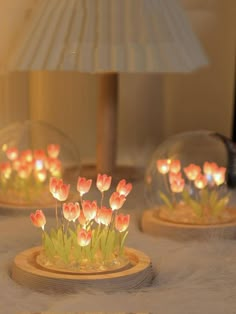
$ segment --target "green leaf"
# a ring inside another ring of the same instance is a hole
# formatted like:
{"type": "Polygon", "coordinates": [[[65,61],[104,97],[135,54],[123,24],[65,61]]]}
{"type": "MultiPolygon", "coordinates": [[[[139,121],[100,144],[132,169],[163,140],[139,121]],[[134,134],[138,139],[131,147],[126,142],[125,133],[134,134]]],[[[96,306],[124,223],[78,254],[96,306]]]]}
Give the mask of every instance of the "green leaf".
{"type": "Polygon", "coordinates": [[[121,241],[120,250],[120,254],[123,254],[124,250],[124,245],[126,238],[128,234],[128,231],[126,231],[123,236],[121,241]]]}
{"type": "Polygon", "coordinates": [[[189,204],[189,202],[191,199],[191,198],[188,192],[186,191],[188,190],[183,190],[182,195],[183,201],[184,199],[185,203],[189,204]]]}
{"type": "Polygon", "coordinates": [[[115,231],[113,230],[109,232],[106,243],[105,258],[109,258],[109,257],[114,250],[114,245],[115,235],[115,231]]]}
{"type": "Polygon", "coordinates": [[[207,206],[209,197],[209,194],[207,189],[203,189],[200,191],[201,203],[205,206],[207,206]]]}
{"type": "Polygon", "coordinates": [[[194,211],[197,216],[200,217],[202,216],[203,211],[201,206],[198,202],[191,199],[189,203],[189,204],[194,211]]]}
{"type": "Polygon", "coordinates": [[[166,204],[169,209],[173,210],[173,206],[172,203],[171,203],[166,195],[160,191],[159,190],[160,199],[161,197],[162,201],[166,204]]]}
{"type": "Polygon", "coordinates": [[[214,208],[213,207],[212,214],[215,216],[219,215],[223,209],[225,209],[228,203],[229,199],[228,195],[218,201],[214,208]]]}
{"type": "Polygon", "coordinates": [[[210,194],[209,198],[209,202],[210,208],[214,209],[218,201],[218,195],[216,191],[212,191],[210,194]]]}

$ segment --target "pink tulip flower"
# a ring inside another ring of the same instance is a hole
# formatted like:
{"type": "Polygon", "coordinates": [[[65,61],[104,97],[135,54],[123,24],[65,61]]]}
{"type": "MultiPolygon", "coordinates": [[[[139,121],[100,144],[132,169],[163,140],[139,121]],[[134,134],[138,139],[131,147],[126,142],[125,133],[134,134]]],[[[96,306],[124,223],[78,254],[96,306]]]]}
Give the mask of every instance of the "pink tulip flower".
{"type": "Polygon", "coordinates": [[[30,174],[31,176],[32,168],[32,164],[30,163],[22,162],[19,167],[17,171],[18,175],[21,179],[25,179],[29,178],[30,174]]]}
{"type": "Polygon", "coordinates": [[[126,231],[129,225],[130,217],[130,215],[126,215],[120,214],[121,215],[117,215],[115,219],[115,227],[117,231],[122,232],[126,231]]]}
{"type": "Polygon", "coordinates": [[[7,158],[12,161],[13,161],[18,158],[18,149],[15,147],[11,147],[7,149],[6,152],[7,158]]]}
{"type": "Polygon", "coordinates": [[[44,231],[44,227],[46,223],[46,219],[42,210],[36,210],[35,214],[31,213],[30,217],[32,222],[36,227],[41,227],[44,231]]]}
{"type": "Polygon", "coordinates": [[[183,191],[185,183],[184,179],[180,178],[177,178],[173,179],[170,185],[171,191],[175,193],[181,193],[183,191]]]}
{"type": "Polygon", "coordinates": [[[203,170],[204,174],[208,175],[212,175],[214,172],[218,167],[216,163],[212,162],[204,162],[203,166],[203,170]]]}
{"type": "Polygon", "coordinates": [[[64,203],[63,206],[63,214],[66,220],[75,222],[75,220],[79,217],[80,213],[80,207],[78,202],[73,203],[69,202],[71,203],[64,203]]]}
{"type": "Polygon", "coordinates": [[[101,193],[105,191],[109,190],[111,183],[112,177],[110,176],[105,175],[107,174],[100,175],[102,174],[98,174],[96,184],[98,189],[101,193]]]}
{"type": "Polygon", "coordinates": [[[53,176],[55,176],[59,177],[61,174],[62,165],[60,160],[58,159],[47,158],[45,161],[45,166],[53,176]]]}
{"type": "Polygon", "coordinates": [[[117,186],[116,190],[120,195],[124,195],[125,197],[129,194],[132,189],[132,185],[131,183],[127,183],[126,185],[126,180],[124,179],[120,181],[117,186]]]}
{"type": "Polygon", "coordinates": [[[171,160],[170,167],[170,171],[173,173],[178,173],[181,169],[181,164],[179,160],[171,160]]]}
{"type": "Polygon", "coordinates": [[[112,214],[112,210],[105,207],[103,207],[97,211],[97,214],[95,219],[98,224],[102,224],[108,226],[111,222],[112,214]]]}
{"type": "Polygon", "coordinates": [[[52,193],[53,197],[60,201],[64,201],[68,198],[70,189],[70,184],[64,184],[62,179],[50,178],[49,188],[51,193],[52,193]]]}
{"type": "Polygon", "coordinates": [[[39,150],[34,150],[33,155],[34,159],[37,160],[42,160],[42,161],[46,159],[46,155],[44,150],[42,149],[37,149],[39,150]]]}
{"type": "Polygon", "coordinates": [[[51,158],[56,159],[58,156],[60,152],[60,145],[56,144],[49,144],[47,147],[48,156],[51,158]]]}
{"type": "Polygon", "coordinates": [[[161,174],[165,174],[169,172],[170,166],[170,160],[168,159],[164,159],[160,160],[157,160],[156,166],[157,164],[157,169],[161,174]]]}
{"type": "Polygon", "coordinates": [[[201,174],[199,174],[195,180],[194,183],[195,187],[199,188],[197,189],[202,189],[206,187],[208,181],[207,180],[206,176],[201,174]]]}
{"type": "Polygon", "coordinates": [[[90,231],[87,231],[83,229],[82,229],[80,230],[79,231],[77,235],[77,240],[79,245],[83,247],[89,245],[91,241],[92,235],[91,229],[90,231]]]}
{"type": "Polygon", "coordinates": [[[89,221],[88,221],[84,215],[83,211],[80,211],[80,214],[78,218],[79,223],[83,226],[86,226],[89,221]]]}
{"type": "Polygon", "coordinates": [[[35,179],[40,182],[41,182],[41,183],[46,181],[47,177],[47,173],[46,169],[42,169],[40,170],[35,170],[34,173],[35,179]]]}
{"type": "Polygon", "coordinates": [[[217,186],[218,186],[224,183],[225,181],[226,168],[224,167],[218,167],[218,168],[214,170],[213,175],[214,182],[215,182],[217,186]]]}
{"type": "Polygon", "coordinates": [[[83,177],[79,177],[77,183],[77,190],[80,194],[80,196],[82,196],[87,193],[90,189],[91,187],[92,181],[91,179],[87,180],[87,179],[83,177]]]}
{"type": "Polygon", "coordinates": [[[184,171],[186,175],[189,180],[194,181],[201,172],[201,168],[197,165],[193,164],[188,165],[190,166],[184,168],[184,171]]]}
{"type": "Polygon", "coordinates": [[[52,194],[56,193],[58,186],[63,183],[63,180],[61,179],[59,179],[55,177],[51,177],[49,181],[49,189],[52,194]]]}
{"type": "Polygon", "coordinates": [[[28,149],[23,151],[22,150],[20,157],[21,160],[25,162],[31,162],[33,161],[33,157],[32,150],[28,149]]]}
{"type": "Polygon", "coordinates": [[[82,203],[83,213],[86,219],[86,220],[90,221],[96,217],[97,211],[98,207],[97,209],[97,202],[95,201],[92,202],[88,200],[84,200],[82,203]]]}
{"type": "Polygon", "coordinates": [[[0,171],[3,178],[8,179],[10,178],[12,172],[11,163],[9,162],[3,162],[5,163],[1,163],[0,166],[0,171]]]}
{"type": "Polygon", "coordinates": [[[171,184],[175,181],[178,181],[184,178],[182,178],[182,173],[180,172],[176,173],[172,172],[169,172],[168,176],[169,180],[170,185],[171,184]]]}
{"type": "Polygon", "coordinates": [[[117,192],[113,192],[109,200],[110,205],[113,211],[116,210],[120,209],[123,205],[126,200],[125,196],[123,195],[121,195],[117,192]]]}

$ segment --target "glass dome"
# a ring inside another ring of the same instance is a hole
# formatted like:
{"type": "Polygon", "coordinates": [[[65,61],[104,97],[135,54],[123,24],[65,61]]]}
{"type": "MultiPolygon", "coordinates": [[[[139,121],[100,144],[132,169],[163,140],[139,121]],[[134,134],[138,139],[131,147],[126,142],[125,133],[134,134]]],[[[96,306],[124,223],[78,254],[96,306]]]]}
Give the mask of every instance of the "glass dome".
{"type": "Polygon", "coordinates": [[[63,179],[67,181],[79,174],[80,163],[78,150],[70,138],[58,129],[42,121],[26,121],[9,125],[0,131],[0,207],[9,206],[39,206],[47,207],[53,200],[48,187],[49,179],[51,176],[63,179]]]}
{"type": "Polygon", "coordinates": [[[236,219],[236,211],[230,206],[231,196],[230,187],[235,187],[235,146],[230,140],[220,134],[209,131],[193,131],[179,134],[169,138],[160,145],[154,153],[146,171],[145,182],[145,189],[147,200],[152,207],[155,208],[155,216],[162,220],[174,223],[195,224],[212,224],[227,223],[236,219]]]}

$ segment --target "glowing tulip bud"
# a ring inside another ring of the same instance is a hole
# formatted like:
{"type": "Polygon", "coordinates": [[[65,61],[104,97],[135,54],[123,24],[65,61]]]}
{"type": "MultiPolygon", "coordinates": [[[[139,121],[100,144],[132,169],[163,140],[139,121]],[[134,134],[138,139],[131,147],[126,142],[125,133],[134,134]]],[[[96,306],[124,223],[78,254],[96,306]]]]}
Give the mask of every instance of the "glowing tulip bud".
{"type": "Polygon", "coordinates": [[[63,181],[64,180],[53,177],[51,177],[49,181],[49,188],[50,192],[54,195],[56,192],[59,185],[63,183],[63,181]]]}
{"type": "Polygon", "coordinates": [[[10,162],[4,162],[6,163],[1,163],[0,165],[0,169],[2,177],[6,179],[9,179],[11,175],[12,171],[12,170],[10,162]]]}
{"type": "Polygon", "coordinates": [[[33,157],[32,150],[29,149],[21,152],[21,157],[20,155],[21,160],[27,162],[31,162],[33,161],[33,157]]]}
{"type": "Polygon", "coordinates": [[[179,172],[181,168],[181,164],[179,160],[171,160],[170,167],[170,171],[173,173],[177,173],[179,172]]]}
{"type": "Polygon", "coordinates": [[[200,173],[201,172],[201,168],[197,165],[193,164],[188,165],[190,166],[184,168],[184,171],[188,179],[192,181],[195,180],[200,173]]]}
{"type": "Polygon", "coordinates": [[[225,182],[225,178],[226,168],[224,167],[218,167],[218,168],[214,170],[213,174],[213,178],[217,186],[218,184],[218,186],[224,183],[225,182]]]}
{"type": "Polygon", "coordinates": [[[58,200],[62,202],[66,200],[68,198],[70,189],[70,184],[66,184],[62,183],[57,186],[56,191],[53,196],[58,200]]]}
{"type": "Polygon", "coordinates": [[[87,180],[83,177],[79,177],[77,183],[77,190],[80,194],[80,196],[82,196],[89,191],[91,187],[92,181],[91,179],[87,180]]]}
{"type": "Polygon", "coordinates": [[[123,195],[121,195],[117,192],[113,192],[109,200],[110,205],[113,211],[116,210],[120,209],[123,205],[126,200],[125,196],[123,195]]]}
{"type": "Polygon", "coordinates": [[[36,170],[34,173],[35,179],[42,183],[43,182],[45,182],[47,178],[47,173],[46,169],[42,169],[40,170],[36,170]]]}
{"type": "Polygon", "coordinates": [[[42,149],[37,149],[39,150],[34,150],[33,155],[35,160],[42,160],[42,161],[46,159],[46,155],[44,150],[42,149]]]}
{"type": "Polygon", "coordinates": [[[206,175],[199,174],[196,179],[195,178],[194,184],[198,189],[202,189],[206,187],[207,183],[208,182],[206,177],[204,176],[206,175]]]}
{"type": "Polygon", "coordinates": [[[12,148],[8,148],[6,151],[6,154],[9,160],[13,161],[17,159],[18,157],[18,149],[14,147],[10,147],[12,148]]]}
{"type": "Polygon", "coordinates": [[[79,217],[80,213],[80,207],[78,202],[74,202],[76,203],[64,203],[63,206],[63,214],[66,220],[67,219],[69,221],[75,221],[79,217]]]}
{"type": "Polygon", "coordinates": [[[83,211],[80,211],[80,214],[78,218],[79,222],[82,226],[87,226],[85,225],[89,222],[84,215],[83,211]]]}
{"type": "Polygon", "coordinates": [[[107,226],[111,223],[112,214],[112,210],[105,207],[103,207],[97,211],[97,214],[95,219],[98,224],[103,224],[107,226]]]}
{"type": "Polygon", "coordinates": [[[84,215],[86,219],[90,221],[96,217],[98,207],[97,209],[97,202],[95,201],[92,202],[88,200],[84,200],[86,201],[83,201],[82,206],[84,215]]]}
{"type": "Polygon", "coordinates": [[[37,227],[41,227],[44,231],[44,227],[46,223],[46,219],[43,212],[41,211],[43,210],[36,210],[35,214],[32,213],[30,216],[32,223],[37,227]]]}
{"type": "Polygon", "coordinates": [[[59,177],[61,176],[61,172],[62,166],[61,161],[57,159],[55,159],[49,158],[45,160],[45,166],[53,176],[59,177]]]}
{"type": "Polygon", "coordinates": [[[12,166],[15,171],[19,171],[18,170],[21,164],[21,160],[19,158],[15,159],[12,163],[12,166]]]}
{"type": "Polygon", "coordinates": [[[49,144],[47,147],[47,151],[50,158],[56,159],[58,157],[60,150],[60,145],[56,144],[49,144]]]}
{"type": "Polygon", "coordinates": [[[27,179],[30,175],[32,171],[32,165],[22,162],[24,163],[21,163],[19,167],[17,172],[19,177],[22,179],[27,179]]]}
{"type": "Polygon", "coordinates": [[[126,185],[126,180],[124,179],[120,181],[117,186],[116,190],[120,195],[124,195],[125,197],[129,194],[132,189],[132,185],[131,183],[127,183],[126,185]]]}
{"type": "Polygon", "coordinates": [[[208,162],[204,162],[203,166],[203,170],[204,174],[208,175],[212,175],[214,171],[218,168],[217,164],[213,162],[212,163],[208,162]]]}
{"type": "Polygon", "coordinates": [[[157,169],[161,174],[165,174],[169,172],[170,166],[170,160],[168,159],[164,159],[162,160],[157,160],[157,169]]]}
{"type": "Polygon", "coordinates": [[[68,198],[70,187],[70,185],[64,184],[62,179],[58,179],[54,177],[51,177],[49,183],[49,189],[53,196],[55,198],[60,201],[64,201],[68,198]]]}
{"type": "Polygon", "coordinates": [[[91,241],[92,235],[91,229],[90,231],[87,231],[83,229],[82,229],[80,230],[79,231],[77,237],[78,244],[83,247],[89,245],[91,241]]]}
{"type": "Polygon", "coordinates": [[[177,178],[175,179],[173,179],[171,184],[170,185],[171,191],[175,193],[179,193],[183,191],[185,183],[184,179],[180,178],[181,179],[177,178]]]}
{"type": "Polygon", "coordinates": [[[171,184],[175,181],[181,180],[182,179],[182,175],[181,172],[177,173],[171,172],[170,171],[168,176],[169,180],[170,185],[171,184]]]}
{"type": "Polygon", "coordinates": [[[126,215],[120,214],[121,215],[117,215],[115,219],[115,227],[117,231],[122,232],[126,231],[129,225],[130,217],[130,215],[126,215]]]}
{"type": "Polygon", "coordinates": [[[97,179],[97,180],[96,184],[99,191],[102,192],[109,190],[111,183],[112,177],[105,174],[104,175],[98,174],[97,179]]]}

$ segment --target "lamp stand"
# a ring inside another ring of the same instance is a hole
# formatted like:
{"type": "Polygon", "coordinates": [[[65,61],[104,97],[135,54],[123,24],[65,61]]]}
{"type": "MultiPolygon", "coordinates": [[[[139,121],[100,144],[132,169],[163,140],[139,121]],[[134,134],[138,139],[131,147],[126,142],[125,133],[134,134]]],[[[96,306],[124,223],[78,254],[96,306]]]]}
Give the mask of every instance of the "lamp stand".
{"type": "Polygon", "coordinates": [[[97,125],[97,172],[100,173],[112,174],[115,166],[116,158],[117,136],[118,105],[118,100],[119,78],[118,74],[112,73],[102,74],[99,79],[98,109],[97,118],[98,116],[97,125]]]}

